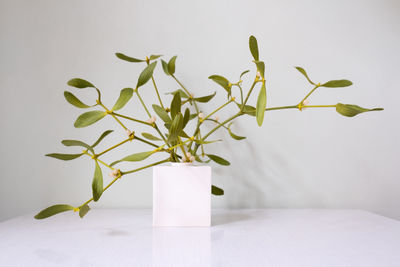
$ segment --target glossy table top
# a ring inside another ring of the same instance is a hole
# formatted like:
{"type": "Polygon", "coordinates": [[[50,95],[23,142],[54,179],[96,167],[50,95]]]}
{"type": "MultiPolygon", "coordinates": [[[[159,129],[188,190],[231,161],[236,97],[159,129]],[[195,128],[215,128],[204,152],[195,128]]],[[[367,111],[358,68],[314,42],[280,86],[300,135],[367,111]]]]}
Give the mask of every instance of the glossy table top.
{"type": "Polygon", "coordinates": [[[90,211],[84,219],[80,219],[76,214],[64,213],[42,221],[34,220],[32,215],[19,217],[0,223],[0,266],[179,266],[350,266],[400,266],[400,222],[371,213],[359,210],[277,209],[253,210],[213,210],[212,227],[194,228],[152,228],[152,210],[98,210],[90,211]]]}

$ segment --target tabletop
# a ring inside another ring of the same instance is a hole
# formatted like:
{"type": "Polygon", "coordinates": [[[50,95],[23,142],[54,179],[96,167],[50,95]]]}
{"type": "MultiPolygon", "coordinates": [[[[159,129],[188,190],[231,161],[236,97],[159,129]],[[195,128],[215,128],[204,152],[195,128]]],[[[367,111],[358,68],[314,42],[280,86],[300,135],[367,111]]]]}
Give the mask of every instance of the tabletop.
{"type": "Polygon", "coordinates": [[[152,227],[152,210],[115,210],[95,209],[90,211],[83,220],[77,214],[65,213],[40,221],[33,219],[33,214],[8,220],[0,223],[0,266],[97,266],[230,266],[400,266],[400,222],[362,210],[294,209],[232,210],[213,210],[211,227],[186,228],[164,227],[152,227]]]}

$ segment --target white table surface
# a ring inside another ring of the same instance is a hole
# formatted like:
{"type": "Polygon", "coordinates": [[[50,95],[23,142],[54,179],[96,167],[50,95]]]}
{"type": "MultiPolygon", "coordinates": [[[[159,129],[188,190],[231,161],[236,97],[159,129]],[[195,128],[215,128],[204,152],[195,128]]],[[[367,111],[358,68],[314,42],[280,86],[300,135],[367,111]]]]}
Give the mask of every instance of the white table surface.
{"type": "Polygon", "coordinates": [[[213,227],[195,228],[152,228],[151,210],[91,210],[83,220],[75,214],[69,213],[61,214],[45,220],[33,220],[32,215],[19,217],[0,223],[0,266],[97,266],[216,266],[363,266],[400,266],[400,222],[368,212],[357,210],[269,209],[265,210],[213,210],[213,227]]]}

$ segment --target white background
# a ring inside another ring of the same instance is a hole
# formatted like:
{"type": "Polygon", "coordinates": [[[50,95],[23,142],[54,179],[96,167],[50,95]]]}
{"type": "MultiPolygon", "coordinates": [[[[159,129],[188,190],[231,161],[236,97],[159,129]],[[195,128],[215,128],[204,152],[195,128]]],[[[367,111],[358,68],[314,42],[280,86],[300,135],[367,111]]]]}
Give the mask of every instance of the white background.
{"type": "MultiPolygon", "coordinates": [[[[74,77],[85,78],[101,88],[107,105],[112,107],[122,88],[135,85],[138,75],[145,65],[122,62],[114,56],[115,51],[138,57],[161,53],[167,59],[178,54],[176,74],[196,96],[219,92],[213,103],[202,107],[206,114],[225,101],[224,91],[206,77],[213,74],[220,74],[235,82],[242,71],[249,68],[253,70],[244,84],[247,89],[254,74],[254,68],[248,48],[248,36],[254,34],[258,39],[261,59],[266,62],[268,77],[268,107],[297,104],[311,87],[292,66],[303,66],[315,81],[324,82],[328,80],[346,78],[354,82],[353,86],[340,89],[320,88],[310,99],[312,104],[354,103],[364,107],[384,107],[386,111],[363,114],[354,118],[342,117],[332,109],[298,111],[294,110],[274,111],[266,114],[263,127],[259,129],[253,117],[242,117],[232,126],[236,134],[247,136],[246,140],[238,142],[221,130],[215,137],[228,140],[208,147],[209,151],[223,156],[233,164],[229,168],[217,166],[213,169],[214,183],[225,189],[225,197],[213,198],[213,207],[244,208],[280,207],[302,208],[361,208],[399,219],[400,183],[398,167],[400,151],[398,117],[399,87],[400,5],[398,1],[194,1],[42,1],[0,0],[0,7],[0,149],[0,220],[44,208],[55,203],[80,204],[90,197],[94,164],[87,156],[68,163],[45,157],[46,152],[76,153],[78,149],[62,147],[61,139],[77,139],[92,143],[103,130],[112,129],[118,130],[105,140],[102,148],[122,140],[126,135],[110,117],[85,129],[74,129],[73,122],[82,111],[68,104],[63,97],[63,90],[69,90],[90,104],[96,96],[91,90],[79,91],[66,85],[66,81],[74,77]]],[[[123,178],[104,194],[100,202],[91,207],[151,207],[151,169],[123,178]]],[[[103,158],[110,162],[123,156],[150,149],[140,143],[133,142],[103,158]]],[[[175,90],[179,87],[163,73],[159,65],[154,73],[162,93],[175,90]]],[[[145,119],[145,114],[137,99],[133,98],[121,112],[145,119]]],[[[147,104],[156,101],[153,88],[148,84],[140,90],[147,104]]],[[[219,116],[224,118],[236,111],[233,106],[219,116]]],[[[141,164],[122,164],[124,170],[133,169],[141,164]]],[[[138,133],[142,129],[135,124],[126,123],[138,133]]],[[[104,168],[105,183],[110,180],[104,168]]],[[[162,96],[169,102],[171,96],[162,96]]]]}

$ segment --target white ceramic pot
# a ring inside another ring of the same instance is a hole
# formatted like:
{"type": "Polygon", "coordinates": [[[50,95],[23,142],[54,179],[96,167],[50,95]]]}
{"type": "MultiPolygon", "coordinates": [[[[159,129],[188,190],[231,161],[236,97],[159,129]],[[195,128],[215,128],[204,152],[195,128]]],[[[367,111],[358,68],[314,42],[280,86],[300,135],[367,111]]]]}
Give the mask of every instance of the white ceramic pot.
{"type": "Polygon", "coordinates": [[[153,167],[153,226],[210,226],[211,222],[211,166],[195,166],[189,163],[171,163],[171,166],[157,166],[153,167]]]}

